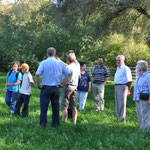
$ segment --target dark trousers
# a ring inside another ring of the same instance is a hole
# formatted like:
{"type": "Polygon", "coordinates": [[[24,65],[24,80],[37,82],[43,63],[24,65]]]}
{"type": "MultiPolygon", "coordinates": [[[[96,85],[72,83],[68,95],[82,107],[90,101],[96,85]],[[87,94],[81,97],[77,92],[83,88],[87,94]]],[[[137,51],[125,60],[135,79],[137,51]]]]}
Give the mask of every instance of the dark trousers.
{"type": "Polygon", "coordinates": [[[20,113],[20,109],[22,105],[23,103],[24,105],[22,111],[22,115],[23,117],[27,117],[28,115],[28,107],[30,96],[30,95],[21,94],[20,92],[18,99],[17,98],[17,102],[15,108],[15,112],[14,113],[15,115],[19,115],[20,113]]]}
{"type": "Polygon", "coordinates": [[[40,99],[40,106],[41,110],[40,115],[40,125],[46,126],[47,122],[47,113],[50,100],[51,100],[52,110],[52,127],[54,127],[58,125],[59,123],[59,88],[57,87],[48,86],[44,86],[41,90],[40,99]]]}

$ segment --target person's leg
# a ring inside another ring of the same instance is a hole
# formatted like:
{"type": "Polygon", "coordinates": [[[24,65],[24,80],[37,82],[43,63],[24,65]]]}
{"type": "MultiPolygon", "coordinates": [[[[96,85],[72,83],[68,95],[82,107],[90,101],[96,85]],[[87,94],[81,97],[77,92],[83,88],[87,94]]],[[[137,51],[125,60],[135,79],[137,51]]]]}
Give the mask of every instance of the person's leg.
{"type": "Polygon", "coordinates": [[[120,118],[119,111],[119,88],[118,87],[120,86],[115,86],[115,101],[116,115],[119,122],[119,116],[120,118]]]}
{"type": "Polygon", "coordinates": [[[59,88],[57,87],[53,87],[52,91],[53,91],[50,97],[52,106],[52,127],[56,127],[59,123],[59,117],[60,119],[59,112],[59,88]]]}
{"type": "Polygon", "coordinates": [[[135,102],[136,106],[137,116],[138,118],[140,129],[144,128],[143,127],[143,119],[141,106],[140,101],[137,101],[135,102]]]}
{"type": "Polygon", "coordinates": [[[148,102],[149,101],[145,101],[141,100],[140,102],[142,110],[143,126],[142,129],[145,130],[149,130],[149,116],[150,110],[150,106],[148,102]]]}
{"type": "Polygon", "coordinates": [[[77,91],[76,90],[76,86],[72,86],[71,88],[72,90],[72,94],[70,96],[70,103],[72,110],[72,116],[74,125],[76,125],[77,118],[77,114],[76,103],[76,97],[77,91]]]}
{"type": "Polygon", "coordinates": [[[30,97],[30,95],[23,95],[24,103],[24,105],[22,111],[22,116],[24,117],[28,117],[28,108],[30,97]]]}
{"type": "Polygon", "coordinates": [[[88,94],[88,92],[80,92],[80,99],[79,97],[80,101],[79,110],[83,110],[85,106],[86,101],[88,94]]]}
{"type": "Polygon", "coordinates": [[[98,85],[99,98],[100,106],[100,110],[102,110],[103,112],[104,108],[104,84],[99,84],[101,85],[98,85]]]}
{"type": "Polygon", "coordinates": [[[7,92],[5,94],[5,100],[6,104],[10,107],[11,102],[12,92],[7,90],[7,92]]]}
{"type": "Polygon", "coordinates": [[[99,95],[98,88],[96,84],[93,84],[93,93],[95,101],[95,107],[96,111],[100,110],[99,103],[99,95]]]}
{"type": "Polygon", "coordinates": [[[77,109],[78,100],[79,102],[79,106],[80,104],[80,93],[82,92],[78,91],[77,90],[76,102],[76,107],[77,109]]]}
{"type": "Polygon", "coordinates": [[[15,107],[19,94],[19,92],[12,92],[12,101],[10,105],[10,111],[14,112],[15,111],[15,107]]]}
{"type": "Polygon", "coordinates": [[[125,121],[126,113],[126,103],[127,99],[128,87],[127,85],[122,85],[118,86],[119,90],[118,88],[119,96],[119,102],[118,100],[119,108],[119,121],[124,122],[125,121]]]}
{"type": "Polygon", "coordinates": [[[40,100],[40,125],[46,126],[47,122],[47,112],[50,99],[49,92],[48,94],[49,90],[48,92],[48,87],[44,87],[41,89],[40,100]]]}
{"type": "Polygon", "coordinates": [[[76,125],[77,117],[77,109],[74,107],[72,110],[73,121],[74,125],[76,125]]]}
{"type": "Polygon", "coordinates": [[[14,114],[17,115],[21,114],[20,113],[20,109],[23,102],[23,98],[22,94],[19,94],[15,108],[14,114]]]}
{"type": "Polygon", "coordinates": [[[70,85],[67,85],[65,88],[65,92],[64,90],[65,95],[62,103],[62,110],[63,108],[62,119],[65,123],[66,122],[68,118],[68,110],[70,103],[70,97],[72,93],[72,89],[70,85]]]}
{"type": "Polygon", "coordinates": [[[62,118],[64,122],[66,122],[68,118],[68,111],[69,110],[65,109],[63,111],[62,117],[64,118],[62,118]]]}

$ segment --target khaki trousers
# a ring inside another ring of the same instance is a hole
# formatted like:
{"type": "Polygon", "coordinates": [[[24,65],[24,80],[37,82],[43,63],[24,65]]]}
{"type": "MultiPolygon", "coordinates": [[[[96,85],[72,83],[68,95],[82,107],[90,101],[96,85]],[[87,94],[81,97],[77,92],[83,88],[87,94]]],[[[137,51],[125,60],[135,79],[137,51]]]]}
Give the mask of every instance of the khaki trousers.
{"type": "Polygon", "coordinates": [[[102,84],[98,85],[93,83],[93,92],[95,100],[95,109],[98,110],[104,110],[104,84],[102,84]]]}
{"type": "Polygon", "coordinates": [[[116,110],[116,114],[118,121],[123,121],[121,122],[125,121],[126,113],[126,103],[127,99],[128,87],[127,85],[115,85],[115,100],[116,110]]]}
{"type": "Polygon", "coordinates": [[[149,120],[150,106],[148,102],[148,101],[141,100],[139,101],[134,102],[136,103],[136,109],[139,123],[140,127],[140,129],[145,130],[149,130],[149,120]]]}

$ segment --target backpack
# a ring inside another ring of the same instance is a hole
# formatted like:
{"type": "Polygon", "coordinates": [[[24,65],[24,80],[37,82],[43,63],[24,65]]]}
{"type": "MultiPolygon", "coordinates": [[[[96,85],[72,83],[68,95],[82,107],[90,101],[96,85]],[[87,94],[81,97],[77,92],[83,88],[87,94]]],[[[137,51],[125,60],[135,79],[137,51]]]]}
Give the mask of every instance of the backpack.
{"type": "MultiPolygon", "coordinates": [[[[16,74],[16,81],[20,72],[18,71],[16,74]]],[[[21,80],[19,85],[18,86],[18,93],[19,91],[19,86],[21,86],[22,82],[22,80],[21,80]]],[[[10,70],[8,76],[9,78],[10,74],[11,76],[12,70],[10,70]]]]}

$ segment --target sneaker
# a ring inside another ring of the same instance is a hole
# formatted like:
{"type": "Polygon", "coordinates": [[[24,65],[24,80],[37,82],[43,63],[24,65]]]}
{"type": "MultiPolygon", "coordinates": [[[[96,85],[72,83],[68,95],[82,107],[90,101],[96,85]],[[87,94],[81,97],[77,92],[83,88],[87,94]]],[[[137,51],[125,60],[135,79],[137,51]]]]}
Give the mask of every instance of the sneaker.
{"type": "Polygon", "coordinates": [[[14,114],[14,111],[12,110],[9,111],[11,112],[9,113],[14,114]]]}
{"type": "Polygon", "coordinates": [[[96,109],[96,112],[100,111],[98,110],[100,109],[96,109]]]}

